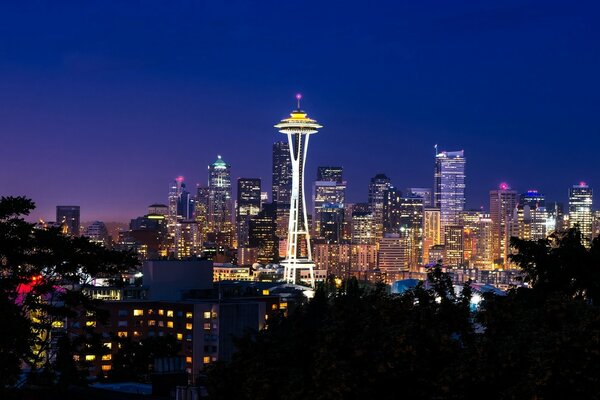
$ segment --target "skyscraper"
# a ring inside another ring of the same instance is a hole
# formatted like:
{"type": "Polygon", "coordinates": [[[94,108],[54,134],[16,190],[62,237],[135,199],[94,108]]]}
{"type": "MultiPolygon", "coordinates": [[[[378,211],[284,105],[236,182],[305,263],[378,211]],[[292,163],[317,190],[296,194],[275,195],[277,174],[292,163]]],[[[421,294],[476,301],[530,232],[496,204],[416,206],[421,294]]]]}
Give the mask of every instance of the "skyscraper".
{"type": "Polygon", "coordinates": [[[446,266],[453,267],[462,266],[464,259],[464,236],[463,227],[459,225],[447,225],[444,234],[445,239],[444,246],[444,251],[443,264],[446,266]]]}
{"type": "Polygon", "coordinates": [[[237,238],[238,246],[248,246],[248,232],[249,222],[252,217],[257,215],[260,211],[261,205],[261,180],[257,178],[238,178],[237,185],[237,212],[236,216],[237,232],[237,238]]]}
{"type": "Polygon", "coordinates": [[[464,210],[465,200],[465,167],[466,161],[463,150],[450,152],[444,151],[437,153],[435,157],[434,192],[434,206],[440,208],[441,228],[443,232],[445,226],[459,224],[459,213],[464,210]]]}
{"type": "Polygon", "coordinates": [[[61,224],[63,228],[63,232],[70,235],[75,236],[79,236],[80,230],[80,206],[56,206],[56,220],[57,224],[61,224]]]}
{"type": "Polygon", "coordinates": [[[324,181],[337,182],[341,183],[343,180],[343,167],[319,166],[317,172],[317,181],[324,181]]]}
{"type": "Polygon", "coordinates": [[[317,237],[321,237],[320,235],[321,213],[326,205],[334,204],[343,205],[345,201],[345,197],[346,183],[342,181],[315,181],[313,188],[313,234],[317,237]]]}
{"type": "Polygon", "coordinates": [[[507,183],[501,183],[498,190],[490,190],[490,215],[492,222],[492,255],[495,263],[506,266],[508,265],[507,258],[509,251],[509,221],[512,219],[513,213],[517,205],[517,192],[511,189],[507,183]]]}
{"type": "Polygon", "coordinates": [[[371,180],[369,186],[368,199],[373,217],[376,238],[380,238],[383,237],[384,207],[385,192],[391,188],[391,180],[384,174],[376,174],[371,180]]]}
{"type": "Polygon", "coordinates": [[[209,231],[215,234],[219,243],[227,246],[231,246],[232,224],[231,218],[232,208],[232,199],[230,165],[225,162],[219,155],[216,161],[208,166],[209,179],[208,216],[208,225],[209,231]]]}
{"type": "Polygon", "coordinates": [[[423,217],[423,263],[428,263],[430,249],[434,246],[442,244],[440,225],[440,212],[439,208],[426,207],[428,208],[424,208],[423,217]]]}
{"type": "Polygon", "coordinates": [[[571,228],[576,227],[580,230],[582,237],[582,241],[585,246],[590,247],[592,236],[593,210],[592,212],[593,198],[593,190],[584,182],[580,182],[580,185],[573,185],[569,192],[569,224],[571,228]]]}
{"type": "Polygon", "coordinates": [[[284,269],[284,280],[291,283],[296,283],[298,279],[298,271],[309,270],[309,282],[313,287],[315,283],[314,272],[314,265],[311,252],[309,229],[304,191],[304,171],[310,135],[317,133],[322,126],[315,120],[308,118],[306,113],[300,109],[300,95],[297,95],[298,108],[291,113],[289,118],[284,119],[274,127],[280,132],[287,135],[292,167],[292,187],[290,201],[290,210],[286,251],[286,258],[282,262],[284,269]],[[306,255],[301,254],[302,243],[305,243],[306,255]]]}
{"type": "Polygon", "coordinates": [[[416,188],[412,187],[414,188],[408,188],[406,193],[421,197],[423,198],[423,201],[424,207],[432,207],[433,205],[433,190],[430,188],[416,188]]]}
{"type": "Polygon", "coordinates": [[[273,144],[272,157],[272,201],[278,203],[289,205],[291,197],[292,181],[292,165],[290,155],[289,143],[286,141],[278,141],[273,144]]]}

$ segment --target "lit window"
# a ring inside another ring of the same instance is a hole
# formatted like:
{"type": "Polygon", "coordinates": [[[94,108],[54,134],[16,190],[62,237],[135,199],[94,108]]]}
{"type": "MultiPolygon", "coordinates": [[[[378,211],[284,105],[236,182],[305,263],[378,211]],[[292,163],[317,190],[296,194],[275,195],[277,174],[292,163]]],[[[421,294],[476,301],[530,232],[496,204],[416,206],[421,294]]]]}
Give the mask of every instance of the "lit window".
{"type": "Polygon", "coordinates": [[[192,357],[188,357],[190,356],[186,357],[186,363],[192,363],[192,357]]]}
{"type": "Polygon", "coordinates": [[[80,356],[78,355],[73,355],[73,359],[76,363],[77,362],[80,360],[80,356]]]}
{"type": "Polygon", "coordinates": [[[148,320],[148,326],[154,326],[156,325],[156,321],[154,320],[148,320]]]}
{"type": "Polygon", "coordinates": [[[95,327],[96,325],[96,321],[87,321],[86,324],[86,326],[91,327],[95,327]]]}
{"type": "Polygon", "coordinates": [[[193,318],[193,313],[191,312],[187,312],[186,314],[186,318],[193,318]]]}
{"type": "Polygon", "coordinates": [[[85,358],[86,361],[94,361],[96,357],[94,356],[96,355],[86,355],[85,358]]]}
{"type": "Polygon", "coordinates": [[[148,309],[148,315],[153,315],[154,314],[154,310],[152,309],[148,309]]]}
{"type": "Polygon", "coordinates": [[[262,292],[263,295],[268,295],[270,294],[268,289],[264,289],[262,292]]]}
{"type": "Polygon", "coordinates": [[[105,342],[107,343],[102,344],[109,349],[112,349],[112,343],[110,342],[105,342]]]}
{"type": "Polygon", "coordinates": [[[210,322],[206,322],[205,324],[204,322],[203,328],[204,326],[204,330],[209,330],[211,329],[211,325],[210,322]]]}
{"type": "Polygon", "coordinates": [[[176,336],[177,340],[183,340],[183,334],[181,333],[177,333],[176,336]]]}
{"type": "Polygon", "coordinates": [[[210,357],[208,356],[204,356],[203,359],[203,363],[206,364],[210,363],[210,357]]]}
{"type": "Polygon", "coordinates": [[[167,321],[167,327],[169,328],[173,328],[174,324],[173,325],[173,321],[167,321]]]}
{"type": "Polygon", "coordinates": [[[193,324],[191,323],[186,323],[186,329],[191,330],[192,330],[193,326],[193,324]]]}
{"type": "Polygon", "coordinates": [[[164,316],[164,310],[163,309],[159,309],[158,312],[158,314],[162,316],[163,314],[164,316]]]}
{"type": "Polygon", "coordinates": [[[102,370],[105,371],[110,371],[111,369],[111,365],[102,365],[102,370]]]}
{"type": "Polygon", "coordinates": [[[129,334],[125,331],[121,331],[119,332],[118,333],[118,337],[127,337],[128,335],[129,334]]]}
{"type": "Polygon", "coordinates": [[[272,310],[276,310],[278,308],[276,304],[272,304],[272,310]]]}
{"type": "Polygon", "coordinates": [[[168,310],[167,313],[167,317],[173,317],[174,313],[173,314],[173,310],[168,310]]]}
{"type": "Polygon", "coordinates": [[[158,321],[158,326],[160,327],[164,327],[164,321],[158,321]]]}
{"type": "Polygon", "coordinates": [[[203,313],[204,318],[206,319],[210,319],[211,317],[211,312],[209,311],[207,311],[203,313]]]}
{"type": "Polygon", "coordinates": [[[104,361],[108,361],[112,359],[112,358],[111,354],[105,354],[107,355],[102,355],[102,360],[104,361]]]}
{"type": "Polygon", "coordinates": [[[133,335],[137,337],[138,336],[140,336],[140,333],[138,331],[134,331],[133,334],[133,335]]]}
{"type": "Polygon", "coordinates": [[[279,308],[282,309],[287,309],[287,303],[280,303],[280,304],[279,308]]]}
{"type": "Polygon", "coordinates": [[[143,316],[144,314],[143,310],[139,309],[134,309],[133,311],[133,315],[136,316],[143,316]]]}
{"type": "Polygon", "coordinates": [[[64,322],[62,321],[53,321],[52,324],[52,328],[63,328],[64,326],[64,322]]]}

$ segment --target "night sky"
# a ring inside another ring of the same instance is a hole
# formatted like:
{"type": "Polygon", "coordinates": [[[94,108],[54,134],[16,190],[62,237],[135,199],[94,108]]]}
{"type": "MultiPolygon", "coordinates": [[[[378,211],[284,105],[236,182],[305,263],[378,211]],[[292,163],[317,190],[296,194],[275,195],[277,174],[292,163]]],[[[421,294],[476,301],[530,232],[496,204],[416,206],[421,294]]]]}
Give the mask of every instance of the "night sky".
{"type": "Polygon", "coordinates": [[[168,184],[180,174],[191,187],[207,181],[207,166],[219,154],[232,165],[232,177],[263,177],[263,190],[270,190],[271,144],[282,137],[272,126],[292,110],[296,92],[304,94],[303,108],[326,127],[311,139],[306,179],[312,183],[318,165],[342,165],[348,184],[348,201],[366,201],[369,178],[384,171],[397,187],[432,186],[434,143],[447,150],[464,149],[467,159],[467,206],[488,208],[488,191],[504,180],[517,190],[540,189],[551,199],[566,201],[569,186],[584,179],[600,193],[600,172],[596,156],[600,143],[600,4],[596,1],[369,1],[108,1],[96,2],[1,2],[0,16],[0,195],[29,195],[39,205],[34,216],[53,220],[56,204],[73,204],[82,206],[82,220],[123,220],[144,214],[148,204],[167,201],[168,184]]]}

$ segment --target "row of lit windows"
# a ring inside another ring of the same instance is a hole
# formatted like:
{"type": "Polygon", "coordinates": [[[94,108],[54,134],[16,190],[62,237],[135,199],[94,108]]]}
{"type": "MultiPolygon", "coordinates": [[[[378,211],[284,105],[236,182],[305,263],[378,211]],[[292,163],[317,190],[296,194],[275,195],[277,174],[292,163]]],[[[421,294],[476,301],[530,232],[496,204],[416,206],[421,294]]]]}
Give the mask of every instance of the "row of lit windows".
{"type": "MultiPolygon", "coordinates": [[[[144,309],[133,309],[133,316],[144,316],[144,309]]],[[[128,316],[128,311],[124,309],[120,309],[118,313],[119,316],[128,316]]],[[[166,316],[171,318],[175,315],[173,310],[166,310],[166,316]]],[[[165,309],[158,309],[157,312],[158,315],[163,316],[165,315],[165,309]]],[[[185,317],[190,319],[194,317],[192,312],[186,312],[185,317]]],[[[147,315],[154,315],[155,311],[152,309],[147,309],[147,315]]],[[[184,313],[183,311],[178,311],[177,314],[178,317],[183,317],[184,313]]]]}

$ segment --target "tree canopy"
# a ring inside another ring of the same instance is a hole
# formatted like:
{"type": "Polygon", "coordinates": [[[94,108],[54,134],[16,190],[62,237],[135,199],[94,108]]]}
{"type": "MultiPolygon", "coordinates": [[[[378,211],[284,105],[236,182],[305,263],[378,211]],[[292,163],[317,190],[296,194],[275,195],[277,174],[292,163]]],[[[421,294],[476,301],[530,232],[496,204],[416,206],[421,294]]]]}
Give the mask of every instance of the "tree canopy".
{"type": "Polygon", "coordinates": [[[137,267],[137,258],[127,253],[111,251],[82,237],[64,236],[58,228],[40,229],[23,219],[36,207],[31,200],[24,197],[0,197],[0,319],[0,389],[15,385],[21,380],[23,366],[30,371],[29,377],[44,376],[52,383],[64,382],[67,377],[75,377],[72,354],[74,349],[86,346],[89,350],[100,353],[106,349],[92,347],[100,341],[90,326],[83,334],[75,336],[65,330],[64,322],[66,318],[76,318],[82,313],[97,313],[100,320],[99,301],[93,300],[82,292],[81,287],[96,277],[113,277],[137,267]]]}

